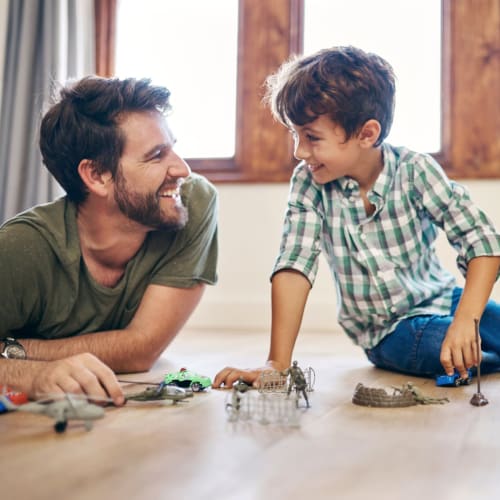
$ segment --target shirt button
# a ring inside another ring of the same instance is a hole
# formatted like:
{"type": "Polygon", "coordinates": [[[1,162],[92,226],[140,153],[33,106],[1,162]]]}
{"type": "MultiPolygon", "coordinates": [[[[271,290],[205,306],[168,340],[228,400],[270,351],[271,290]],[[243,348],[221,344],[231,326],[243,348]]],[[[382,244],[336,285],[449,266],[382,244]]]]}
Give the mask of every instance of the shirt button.
{"type": "Polygon", "coordinates": [[[360,233],[360,238],[364,241],[366,240],[366,236],[363,232],[361,235],[360,233]]]}
{"type": "Polygon", "coordinates": [[[397,310],[396,306],[393,306],[390,308],[391,312],[395,313],[397,310]]]}
{"type": "Polygon", "coordinates": [[[353,203],[355,202],[355,198],[354,196],[350,196],[349,198],[349,202],[353,203]]]}

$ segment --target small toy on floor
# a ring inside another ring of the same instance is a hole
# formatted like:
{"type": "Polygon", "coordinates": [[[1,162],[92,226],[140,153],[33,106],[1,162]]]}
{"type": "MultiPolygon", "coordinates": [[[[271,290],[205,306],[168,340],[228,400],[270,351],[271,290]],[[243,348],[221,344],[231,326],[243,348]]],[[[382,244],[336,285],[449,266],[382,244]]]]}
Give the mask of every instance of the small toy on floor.
{"type": "Polygon", "coordinates": [[[360,383],[357,384],[352,400],[354,404],[365,406],[374,407],[395,408],[413,406],[420,404],[426,405],[429,404],[442,404],[449,402],[448,398],[437,398],[425,396],[413,383],[409,382],[400,387],[393,387],[392,394],[388,393],[384,388],[375,388],[367,387],[360,383]]]}
{"type": "Polygon", "coordinates": [[[467,369],[468,377],[466,378],[461,378],[457,370],[451,375],[440,375],[436,376],[436,386],[447,387],[451,387],[455,386],[456,387],[464,385],[470,385],[472,378],[473,374],[471,369],[467,369]]]}
{"type": "MultiPolygon", "coordinates": [[[[488,399],[481,393],[480,386],[480,378],[481,376],[480,363],[478,363],[477,370],[477,392],[471,397],[470,404],[474,406],[484,406],[489,403],[488,399]]],[[[474,319],[475,325],[476,346],[478,354],[480,352],[479,329],[479,319],[474,319]]]]}

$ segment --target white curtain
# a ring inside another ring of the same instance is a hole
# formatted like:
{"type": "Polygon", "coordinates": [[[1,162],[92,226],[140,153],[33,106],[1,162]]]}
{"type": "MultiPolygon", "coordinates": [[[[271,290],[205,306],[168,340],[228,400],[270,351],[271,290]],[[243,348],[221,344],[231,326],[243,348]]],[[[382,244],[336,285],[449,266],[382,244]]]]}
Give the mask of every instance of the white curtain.
{"type": "Polygon", "coordinates": [[[94,0],[0,0],[0,15],[4,14],[7,22],[0,22],[0,76],[2,80],[0,87],[0,222],[33,205],[50,201],[63,192],[42,164],[38,143],[40,119],[46,104],[50,101],[55,85],[95,72],[94,0]]]}

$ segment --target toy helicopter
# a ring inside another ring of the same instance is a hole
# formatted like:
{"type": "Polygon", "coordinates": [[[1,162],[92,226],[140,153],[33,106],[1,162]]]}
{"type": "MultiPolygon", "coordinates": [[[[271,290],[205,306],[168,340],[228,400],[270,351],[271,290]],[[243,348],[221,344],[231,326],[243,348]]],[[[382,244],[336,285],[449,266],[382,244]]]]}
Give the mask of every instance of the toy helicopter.
{"type": "Polygon", "coordinates": [[[193,392],[179,387],[167,385],[161,383],[155,386],[151,386],[151,384],[142,382],[129,382],[127,383],[142,384],[146,384],[150,386],[140,392],[129,394],[125,396],[126,401],[147,401],[170,400],[175,404],[179,401],[184,400],[189,397],[193,397],[193,392]]]}
{"type": "Polygon", "coordinates": [[[61,433],[65,431],[69,420],[79,420],[83,421],[86,429],[90,430],[93,424],[92,420],[103,418],[105,413],[102,407],[89,402],[86,396],[82,396],[71,394],[65,394],[59,398],[56,396],[50,399],[43,401],[31,402],[17,406],[6,397],[0,394],[0,402],[10,411],[18,411],[42,414],[47,415],[55,420],[54,429],[57,433],[61,433]]]}

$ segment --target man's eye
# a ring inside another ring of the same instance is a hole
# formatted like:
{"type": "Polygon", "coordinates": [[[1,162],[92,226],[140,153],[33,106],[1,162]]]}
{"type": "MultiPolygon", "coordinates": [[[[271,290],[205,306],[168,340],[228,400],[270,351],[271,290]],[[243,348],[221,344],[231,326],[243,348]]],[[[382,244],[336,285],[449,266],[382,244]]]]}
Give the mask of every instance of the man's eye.
{"type": "Polygon", "coordinates": [[[150,155],[149,161],[158,161],[165,157],[167,153],[167,150],[165,149],[160,149],[151,156],[150,155]]]}

